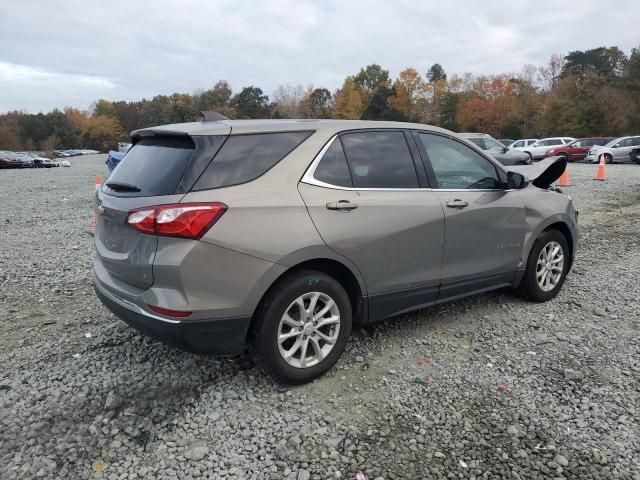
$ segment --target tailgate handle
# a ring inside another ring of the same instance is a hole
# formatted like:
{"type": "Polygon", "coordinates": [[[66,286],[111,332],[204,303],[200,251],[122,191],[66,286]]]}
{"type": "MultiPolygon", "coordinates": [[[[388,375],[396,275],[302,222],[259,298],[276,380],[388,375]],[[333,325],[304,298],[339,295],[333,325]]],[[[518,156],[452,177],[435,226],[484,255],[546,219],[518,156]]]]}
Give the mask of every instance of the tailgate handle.
{"type": "Polygon", "coordinates": [[[343,212],[348,212],[357,208],[358,206],[357,204],[346,200],[341,200],[337,202],[331,202],[326,204],[326,208],[330,210],[337,210],[343,212]]]}

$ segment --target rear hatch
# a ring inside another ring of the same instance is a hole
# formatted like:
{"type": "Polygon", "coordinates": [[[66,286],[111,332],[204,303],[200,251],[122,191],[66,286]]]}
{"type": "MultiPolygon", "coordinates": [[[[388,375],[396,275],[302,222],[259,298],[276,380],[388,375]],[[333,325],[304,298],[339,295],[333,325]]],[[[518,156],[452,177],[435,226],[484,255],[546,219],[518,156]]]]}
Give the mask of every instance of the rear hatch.
{"type": "Polygon", "coordinates": [[[153,266],[158,240],[156,236],[142,233],[127,225],[126,220],[130,210],[155,205],[178,203],[190,189],[223,142],[227,134],[204,137],[191,137],[185,134],[145,131],[141,138],[134,139],[135,143],[97,192],[96,197],[97,213],[95,239],[97,258],[112,276],[130,285],[144,289],[149,288],[153,283],[153,266]]]}

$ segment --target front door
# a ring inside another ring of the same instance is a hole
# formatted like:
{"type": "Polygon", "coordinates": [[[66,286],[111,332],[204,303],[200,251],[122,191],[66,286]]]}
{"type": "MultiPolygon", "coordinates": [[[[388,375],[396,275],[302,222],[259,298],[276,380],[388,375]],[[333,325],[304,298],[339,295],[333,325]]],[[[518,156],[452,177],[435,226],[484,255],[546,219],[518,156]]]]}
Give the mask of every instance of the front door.
{"type": "Polygon", "coordinates": [[[444,217],[441,205],[436,193],[425,187],[417,177],[416,167],[422,168],[418,158],[413,158],[404,132],[399,130],[349,132],[335,138],[299,184],[299,189],[315,225],[327,246],[356,265],[365,279],[369,295],[369,317],[374,320],[384,318],[418,306],[426,306],[435,303],[440,281],[444,234],[444,217]]]}
{"type": "Polygon", "coordinates": [[[517,269],[522,268],[522,250],[526,232],[525,211],[520,191],[503,189],[503,182],[495,165],[476,151],[461,142],[445,136],[428,133],[417,133],[416,138],[427,161],[427,166],[433,178],[431,182],[444,210],[445,218],[445,244],[443,253],[442,280],[439,301],[511,284],[517,269]]]}

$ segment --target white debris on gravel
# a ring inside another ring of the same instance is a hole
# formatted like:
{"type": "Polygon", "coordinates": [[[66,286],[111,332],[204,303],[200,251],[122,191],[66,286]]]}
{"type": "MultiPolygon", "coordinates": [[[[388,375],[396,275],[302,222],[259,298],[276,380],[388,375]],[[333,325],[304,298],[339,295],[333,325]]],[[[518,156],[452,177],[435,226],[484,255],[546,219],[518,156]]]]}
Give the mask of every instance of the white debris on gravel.
{"type": "Polygon", "coordinates": [[[576,164],[569,167],[572,187],[567,188],[579,208],[582,236],[575,267],[558,298],[545,304],[525,303],[504,290],[436,307],[355,332],[345,354],[334,371],[310,385],[294,388],[278,385],[246,357],[223,359],[185,353],[138,334],[108,312],[95,297],[91,284],[91,206],[95,174],[104,174],[104,156],[84,156],[69,169],[0,170],[0,476],[4,480],[28,478],[281,479],[351,479],[359,469],[370,479],[503,478],[507,479],[612,478],[640,480],[640,281],[640,166],[607,165],[607,182],[592,181],[596,166],[576,164]],[[91,331],[91,342],[82,336],[91,331]]]}

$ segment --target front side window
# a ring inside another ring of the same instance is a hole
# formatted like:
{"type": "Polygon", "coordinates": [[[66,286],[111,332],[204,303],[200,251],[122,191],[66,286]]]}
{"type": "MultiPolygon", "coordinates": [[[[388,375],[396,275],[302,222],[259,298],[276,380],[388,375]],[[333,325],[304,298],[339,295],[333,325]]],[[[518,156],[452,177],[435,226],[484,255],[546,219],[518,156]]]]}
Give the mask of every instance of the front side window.
{"type": "Polygon", "coordinates": [[[435,175],[439,188],[444,189],[496,189],[501,188],[501,183],[494,165],[472,149],[461,143],[439,135],[421,133],[417,134],[425,149],[435,175]]]}
{"type": "Polygon", "coordinates": [[[419,188],[418,179],[410,151],[403,132],[399,131],[372,131],[342,134],[339,138],[344,150],[353,182],[354,188],[419,188]]]}
{"type": "Polygon", "coordinates": [[[615,147],[626,147],[631,146],[632,139],[630,137],[619,142],[615,147]]]}
{"type": "Polygon", "coordinates": [[[513,144],[513,146],[514,148],[523,147],[525,142],[523,141],[518,141],[513,144]]]}

